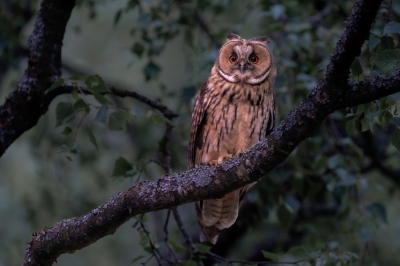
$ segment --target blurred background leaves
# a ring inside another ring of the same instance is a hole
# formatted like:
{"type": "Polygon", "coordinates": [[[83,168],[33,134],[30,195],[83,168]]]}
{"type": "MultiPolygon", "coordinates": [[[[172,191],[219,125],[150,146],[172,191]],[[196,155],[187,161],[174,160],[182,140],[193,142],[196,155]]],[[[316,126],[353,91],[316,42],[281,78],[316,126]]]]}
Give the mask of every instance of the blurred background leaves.
{"type": "MultiPolygon", "coordinates": [[[[272,42],[268,45],[274,55],[278,71],[274,92],[277,105],[277,124],[304,99],[323,77],[329,58],[344,28],[344,23],[356,1],[312,1],[166,0],[93,1],[81,0],[73,12],[66,31],[63,50],[63,81],[75,86],[75,91],[69,95],[60,96],[51,104],[49,112],[41,118],[37,126],[19,138],[0,160],[0,265],[15,265],[22,261],[24,251],[32,233],[53,225],[61,220],[85,214],[106,201],[119,191],[124,191],[140,180],[155,180],[165,173],[157,163],[162,159],[157,147],[165,128],[165,121],[161,113],[134,99],[99,95],[111,85],[121,89],[133,90],[161,102],[180,115],[171,121],[174,126],[172,139],[168,146],[172,156],[172,172],[184,171],[186,167],[186,152],[190,129],[190,118],[195,93],[205,80],[227,35],[232,32],[246,38],[268,36],[272,42]],[[94,96],[77,94],[81,87],[87,88],[94,96]]],[[[289,158],[250,190],[236,224],[222,233],[219,242],[210,251],[231,259],[264,260],[263,254],[282,261],[295,261],[305,255],[287,252],[294,247],[304,246],[308,259],[318,264],[322,257],[329,266],[345,260],[345,265],[398,265],[397,253],[400,247],[399,234],[400,149],[399,94],[331,114],[313,136],[299,145],[289,158]]],[[[27,65],[27,38],[31,34],[39,1],[7,0],[0,2],[0,94],[3,100],[13,89],[27,65]]],[[[399,67],[400,5],[397,1],[383,1],[369,40],[364,43],[361,55],[352,63],[350,81],[354,83],[369,77],[391,72],[399,67]]],[[[148,261],[149,245],[142,229],[134,229],[130,220],[115,233],[80,251],[59,257],[58,265],[128,265],[148,261]]],[[[139,220],[148,227],[153,242],[160,245],[160,252],[166,252],[163,228],[166,210],[148,214],[139,220]]],[[[188,232],[197,240],[199,233],[193,203],[178,207],[188,232]]],[[[169,222],[169,235],[172,248],[179,251],[184,242],[174,222],[169,222]]],[[[179,259],[190,259],[183,253],[179,259]]]]}

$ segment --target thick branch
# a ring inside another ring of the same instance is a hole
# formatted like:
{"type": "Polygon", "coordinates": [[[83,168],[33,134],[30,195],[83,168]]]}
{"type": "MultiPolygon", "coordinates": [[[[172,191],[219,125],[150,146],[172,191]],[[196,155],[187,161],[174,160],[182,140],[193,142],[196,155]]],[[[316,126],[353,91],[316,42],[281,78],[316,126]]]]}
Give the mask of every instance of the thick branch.
{"type": "Polygon", "coordinates": [[[33,32],[29,39],[30,55],[27,68],[23,76],[13,92],[9,96],[0,108],[0,156],[2,156],[8,147],[23,133],[36,125],[40,117],[47,111],[48,103],[45,99],[45,90],[49,88],[53,82],[57,80],[61,74],[61,48],[66,25],[68,21],[73,8],[75,5],[75,1],[69,0],[43,0],[37,18],[33,32]]]}

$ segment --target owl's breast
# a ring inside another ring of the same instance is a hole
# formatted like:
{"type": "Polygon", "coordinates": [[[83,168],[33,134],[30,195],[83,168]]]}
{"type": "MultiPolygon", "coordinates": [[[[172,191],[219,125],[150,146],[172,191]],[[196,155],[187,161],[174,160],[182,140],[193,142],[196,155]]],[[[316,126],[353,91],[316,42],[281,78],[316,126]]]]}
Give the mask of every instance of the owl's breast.
{"type": "Polygon", "coordinates": [[[212,160],[216,160],[223,155],[235,155],[245,151],[265,136],[267,130],[268,120],[272,118],[270,112],[268,112],[269,106],[273,104],[273,98],[272,93],[268,94],[249,94],[244,91],[233,92],[225,94],[221,93],[213,99],[208,109],[204,124],[202,140],[204,144],[202,154],[202,165],[212,160]]]}

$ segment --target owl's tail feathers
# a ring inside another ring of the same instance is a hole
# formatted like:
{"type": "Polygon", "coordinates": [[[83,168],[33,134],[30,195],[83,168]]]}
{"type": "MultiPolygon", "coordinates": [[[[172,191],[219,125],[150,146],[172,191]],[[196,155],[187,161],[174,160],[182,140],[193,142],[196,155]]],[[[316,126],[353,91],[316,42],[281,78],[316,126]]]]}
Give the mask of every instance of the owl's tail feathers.
{"type": "Polygon", "coordinates": [[[196,202],[196,212],[198,219],[199,224],[202,232],[200,236],[200,241],[203,242],[208,240],[210,243],[215,244],[218,238],[219,232],[223,229],[232,226],[237,219],[240,201],[247,190],[248,186],[237,190],[227,194],[223,198],[219,199],[213,199],[196,202]]]}

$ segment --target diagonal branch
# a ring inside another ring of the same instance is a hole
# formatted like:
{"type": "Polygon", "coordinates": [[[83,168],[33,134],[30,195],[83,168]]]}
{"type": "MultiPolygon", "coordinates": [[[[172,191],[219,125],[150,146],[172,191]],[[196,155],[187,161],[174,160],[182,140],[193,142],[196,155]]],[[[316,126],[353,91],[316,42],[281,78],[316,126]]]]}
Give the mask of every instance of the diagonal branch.
{"type": "Polygon", "coordinates": [[[105,236],[114,233],[119,226],[134,216],[142,213],[175,207],[186,203],[213,198],[218,198],[247,184],[257,181],[263,176],[285,160],[300,142],[312,135],[321,122],[332,112],[343,107],[359,105],[400,91],[400,69],[389,75],[369,79],[351,86],[344,82],[347,78],[351,62],[359,55],[361,45],[368,36],[369,29],[379,8],[380,1],[365,1],[359,0],[347,22],[346,29],[333,54],[324,80],[318,87],[314,89],[303,103],[286,117],[279,127],[274,130],[268,137],[262,140],[240,156],[229,160],[220,165],[212,167],[199,167],[182,173],[165,176],[154,182],[142,182],[125,191],[116,195],[108,202],[95,209],[89,214],[63,221],[52,228],[41,231],[31,240],[26,251],[24,265],[50,265],[63,253],[70,253],[87,246],[105,236]],[[353,45],[359,48],[349,47],[353,45]]]}
{"type": "Polygon", "coordinates": [[[43,0],[41,4],[41,8],[38,13],[33,32],[29,39],[30,53],[27,69],[13,92],[8,97],[5,102],[0,108],[0,156],[2,156],[8,147],[23,133],[36,125],[39,119],[48,109],[49,102],[45,101],[45,90],[51,86],[51,84],[59,78],[61,74],[61,48],[66,25],[76,1],[71,0],[43,0]]]}

